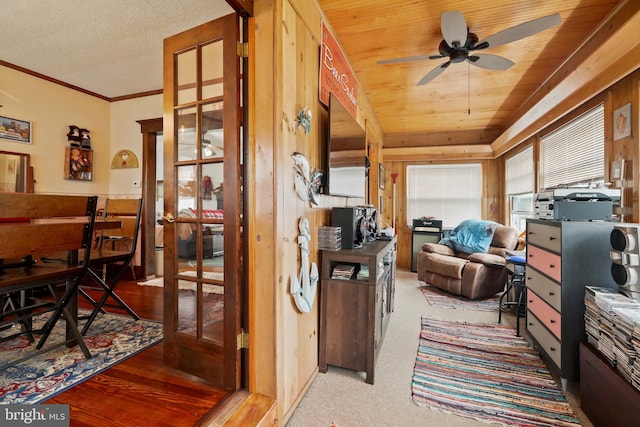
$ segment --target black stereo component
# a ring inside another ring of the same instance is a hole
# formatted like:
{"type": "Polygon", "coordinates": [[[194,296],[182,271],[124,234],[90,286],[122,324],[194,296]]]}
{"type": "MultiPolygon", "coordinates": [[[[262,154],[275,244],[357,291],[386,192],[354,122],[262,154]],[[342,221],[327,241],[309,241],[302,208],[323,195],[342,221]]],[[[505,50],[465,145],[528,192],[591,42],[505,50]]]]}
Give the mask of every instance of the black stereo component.
{"type": "Polygon", "coordinates": [[[367,230],[367,213],[364,207],[349,207],[347,208],[333,208],[332,213],[332,221],[331,225],[335,227],[341,227],[341,248],[346,249],[350,249],[359,248],[368,241],[367,230]]]}
{"type": "Polygon", "coordinates": [[[412,224],[413,224],[412,239],[412,257],[411,272],[417,272],[417,257],[422,248],[423,243],[438,243],[442,238],[442,221],[427,217],[421,217],[423,218],[413,219],[412,224]]]}

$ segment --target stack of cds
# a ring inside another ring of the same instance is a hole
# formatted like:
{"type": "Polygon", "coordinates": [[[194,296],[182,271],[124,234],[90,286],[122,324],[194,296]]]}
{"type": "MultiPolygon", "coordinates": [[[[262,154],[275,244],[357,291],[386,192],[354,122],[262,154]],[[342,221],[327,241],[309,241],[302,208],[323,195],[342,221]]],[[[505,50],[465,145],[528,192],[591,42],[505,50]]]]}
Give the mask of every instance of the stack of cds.
{"type": "Polygon", "coordinates": [[[625,296],[611,289],[587,286],[585,296],[585,326],[588,340],[634,387],[640,390],[640,359],[638,355],[640,351],[640,302],[625,296]]]}
{"type": "Polygon", "coordinates": [[[319,227],[318,234],[318,246],[320,250],[331,250],[333,251],[341,249],[341,227],[323,226],[319,227]]]}

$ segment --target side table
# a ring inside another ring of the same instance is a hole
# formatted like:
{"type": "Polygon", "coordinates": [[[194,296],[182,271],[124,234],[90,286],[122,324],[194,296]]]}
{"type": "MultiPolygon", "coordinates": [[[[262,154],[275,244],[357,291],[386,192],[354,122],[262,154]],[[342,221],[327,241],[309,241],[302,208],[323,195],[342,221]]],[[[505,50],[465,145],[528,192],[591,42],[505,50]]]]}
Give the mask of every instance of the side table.
{"type": "Polygon", "coordinates": [[[501,323],[502,312],[506,307],[515,306],[516,322],[516,336],[520,336],[520,324],[519,320],[520,316],[524,317],[526,309],[526,292],[525,275],[526,257],[517,255],[519,256],[508,256],[506,259],[506,267],[508,271],[508,278],[505,292],[500,296],[499,303],[499,314],[498,323],[501,323]]]}

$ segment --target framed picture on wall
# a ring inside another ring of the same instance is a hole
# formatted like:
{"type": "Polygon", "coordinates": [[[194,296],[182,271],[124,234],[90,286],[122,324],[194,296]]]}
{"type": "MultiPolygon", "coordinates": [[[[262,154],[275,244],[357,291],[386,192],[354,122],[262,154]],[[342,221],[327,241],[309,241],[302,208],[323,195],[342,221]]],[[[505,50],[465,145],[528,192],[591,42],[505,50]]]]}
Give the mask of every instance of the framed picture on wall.
{"type": "Polygon", "coordinates": [[[614,137],[614,141],[631,135],[631,103],[627,103],[627,104],[619,108],[614,111],[613,119],[614,137]]]}
{"type": "Polygon", "coordinates": [[[28,144],[32,144],[32,122],[20,120],[2,116],[0,116],[0,138],[17,142],[28,144]]]}
{"type": "Polygon", "coordinates": [[[610,180],[614,181],[621,180],[624,178],[624,160],[618,160],[616,161],[612,161],[611,164],[610,176],[610,180]]]}

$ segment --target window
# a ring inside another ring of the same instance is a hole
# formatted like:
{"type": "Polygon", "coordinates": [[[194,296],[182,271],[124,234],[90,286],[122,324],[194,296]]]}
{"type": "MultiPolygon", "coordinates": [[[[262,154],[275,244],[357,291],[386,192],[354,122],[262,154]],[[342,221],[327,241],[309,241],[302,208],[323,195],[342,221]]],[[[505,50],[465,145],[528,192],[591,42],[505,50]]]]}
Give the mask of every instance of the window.
{"type": "Polygon", "coordinates": [[[534,215],[533,203],[534,191],[534,176],[533,147],[531,146],[506,160],[506,193],[509,201],[510,215],[510,225],[517,228],[522,231],[526,229],[526,218],[532,218],[534,215]]]}
{"type": "Polygon", "coordinates": [[[453,164],[449,165],[411,165],[407,167],[407,224],[411,228],[413,219],[429,216],[442,220],[444,228],[453,228],[466,219],[481,217],[482,169],[481,164],[453,164]]]}
{"type": "Polygon", "coordinates": [[[541,189],[548,189],[563,185],[571,185],[602,182],[604,178],[604,106],[601,104],[551,133],[541,138],[541,170],[540,185],[541,189]]]}

